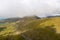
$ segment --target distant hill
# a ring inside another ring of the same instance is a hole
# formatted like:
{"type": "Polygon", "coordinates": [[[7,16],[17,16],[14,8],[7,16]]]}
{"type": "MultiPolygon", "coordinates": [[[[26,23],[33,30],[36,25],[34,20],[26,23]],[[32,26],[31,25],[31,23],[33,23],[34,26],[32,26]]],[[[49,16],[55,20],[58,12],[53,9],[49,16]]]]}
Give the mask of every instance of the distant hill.
{"type": "Polygon", "coordinates": [[[51,18],[56,17],[60,17],[60,15],[55,15],[57,16],[48,16],[45,18],[51,18]]]}
{"type": "Polygon", "coordinates": [[[7,18],[1,17],[0,16],[0,20],[3,20],[7,18]]]}
{"type": "Polygon", "coordinates": [[[18,18],[8,18],[3,21],[14,22],[20,20],[20,18],[16,17],[18,18]]]}
{"type": "Polygon", "coordinates": [[[0,23],[12,22],[15,22],[21,19],[22,18],[17,18],[13,17],[15,18],[8,18],[2,19],[1,18],[0,23]]]}

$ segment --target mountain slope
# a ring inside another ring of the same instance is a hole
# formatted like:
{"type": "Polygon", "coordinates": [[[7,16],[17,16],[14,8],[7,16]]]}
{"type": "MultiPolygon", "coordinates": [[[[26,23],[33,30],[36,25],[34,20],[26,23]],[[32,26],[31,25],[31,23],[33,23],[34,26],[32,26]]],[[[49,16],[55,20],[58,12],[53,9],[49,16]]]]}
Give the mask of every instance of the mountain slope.
{"type": "MultiPolygon", "coordinates": [[[[40,18],[42,19],[38,18],[38,19],[34,17],[28,17],[26,18],[27,17],[23,18],[20,20],[13,22],[8,23],[4,25],[5,29],[0,32],[0,36],[1,34],[0,38],[2,35],[2,37],[6,36],[6,38],[4,40],[7,38],[8,38],[8,35],[10,39],[11,37],[9,36],[12,36],[14,40],[17,40],[22,38],[22,40],[30,40],[28,39],[32,40],[44,40],[44,37],[45,37],[45,40],[46,40],[48,39],[47,38],[47,37],[51,38],[49,39],[48,40],[58,40],[60,37],[60,36],[55,39],[56,36],[60,34],[60,17],[46,18],[40,18]],[[40,38],[41,38],[42,39],[40,39],[40,38]],[[44,35],[45,35],[45,36],[44,36],[44,35]]],[[[2,39],[2,38],[1,37],[1,39],[2,39]]]]}

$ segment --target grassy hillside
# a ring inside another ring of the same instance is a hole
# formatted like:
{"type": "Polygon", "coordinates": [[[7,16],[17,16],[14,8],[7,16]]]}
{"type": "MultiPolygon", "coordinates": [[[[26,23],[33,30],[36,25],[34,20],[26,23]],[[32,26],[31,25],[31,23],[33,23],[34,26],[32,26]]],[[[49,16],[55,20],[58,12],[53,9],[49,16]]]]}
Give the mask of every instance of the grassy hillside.
{"type": "Polygon", "coordinates": [[[51,18],[53,17],[49,18],[41,18],[34,16],[36,17],[25,17],[17,21],[13,22],[8,22],[3,25],[3,27],[0,26],[0,30],[1,28],[0,33],[0,40],[60,40],[60,17],[55,17],[51,18]]]}

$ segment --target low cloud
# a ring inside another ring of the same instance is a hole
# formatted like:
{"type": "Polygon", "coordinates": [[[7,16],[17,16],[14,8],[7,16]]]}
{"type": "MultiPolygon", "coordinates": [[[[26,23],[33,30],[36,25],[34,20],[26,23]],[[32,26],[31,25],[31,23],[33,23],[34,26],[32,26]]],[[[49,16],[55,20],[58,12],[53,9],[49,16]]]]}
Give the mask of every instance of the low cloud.
{"type": "Polygon", "coordinates": [[[0,0],[0,16],[5,17],[23,17],[29,15],[29,16],[32,15],[45,16],[56,14],[59,14],[60,12],[60,0],[0,0]]]}

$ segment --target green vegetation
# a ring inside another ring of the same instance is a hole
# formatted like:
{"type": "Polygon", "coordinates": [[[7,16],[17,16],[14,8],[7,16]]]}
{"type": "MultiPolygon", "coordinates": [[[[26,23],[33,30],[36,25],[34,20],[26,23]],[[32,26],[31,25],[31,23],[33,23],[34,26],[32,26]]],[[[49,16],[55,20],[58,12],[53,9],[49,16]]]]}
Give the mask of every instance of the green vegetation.
{"type": "MultiPolygon", "coordinates": [[[[9,20],[3,24],[1,24],[0,29],[0,40],[60,40],[60,17],[55,17],[51,18],[53,17],[49,18],[40,18],[36,16],[32,16],[34,17],[26,17],[22,18],[17,21],[11,22],[13,20],[9,21],[9,20]]],[[[2,20],[2,22],[3,22],[3,21],[2,20]]]]}

